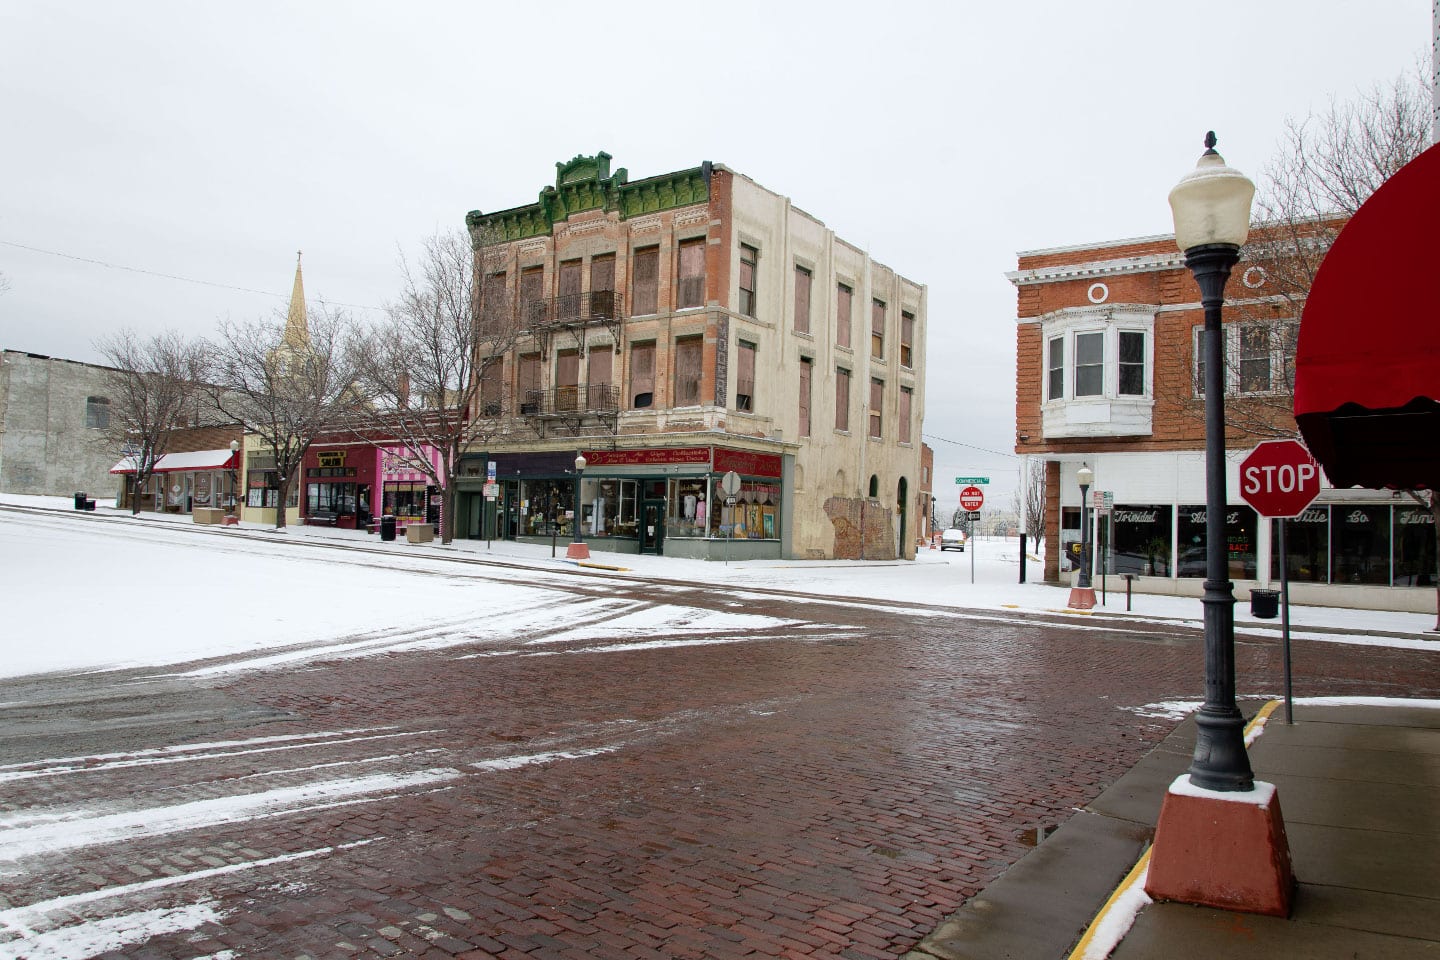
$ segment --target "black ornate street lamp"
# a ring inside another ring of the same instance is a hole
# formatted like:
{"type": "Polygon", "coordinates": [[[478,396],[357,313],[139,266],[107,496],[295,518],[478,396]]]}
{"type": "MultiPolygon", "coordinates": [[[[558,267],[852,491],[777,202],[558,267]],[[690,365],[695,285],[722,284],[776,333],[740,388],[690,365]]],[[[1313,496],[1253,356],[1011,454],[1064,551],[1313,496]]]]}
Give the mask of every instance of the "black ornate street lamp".
{"type": "Polygon", "coordinates": [[[578,560],[588,559],[590,555],[588,546],[584,540],[582,525],[583,506],[581,490],[583,479],[583,472],[588,462],[582,452],[577,454],[574,461],[575,474],[574,501],[574,515],[572,523],[572,540],[567,550],[567,558],[578,560]]]}
{"type": "Polygon", "coordinates": [[[1081,545],[1080,568],[1077,585],[1081,590],[1092,588],[1090,553],[1090,529],[1088,509],[1088,493],[1094,478],[1093,472],[1087,465],[1083,464],[1077,472],[1077,478],[1081,494],[1081,545]]]}
{"type": "Polygon", "coordinates": [[[1226,523],[1227,506],[1224,413],[1225,355],[1223,347],[1222,310],[1226,282],[1248,233],[1254,184],[1238,171],[1228,167],[1215,149],[1216,137],[1211,131],[1205,139],[1206,152],[1168,196],[1174,217],[1176,241],[1200,288],[1204,317],[1204,391],[1206,434],[1206,575],[1203,598],[1206,679],[1205,702],[1196,715],[1197,739],[1189,774],[1193,786],[1219,791],[1249,791],[1254,789],[1254,777],[1243,741],[1244,720],[1235,701],[1234,614],[1233,584],[1228,578],[1226,523]]]}

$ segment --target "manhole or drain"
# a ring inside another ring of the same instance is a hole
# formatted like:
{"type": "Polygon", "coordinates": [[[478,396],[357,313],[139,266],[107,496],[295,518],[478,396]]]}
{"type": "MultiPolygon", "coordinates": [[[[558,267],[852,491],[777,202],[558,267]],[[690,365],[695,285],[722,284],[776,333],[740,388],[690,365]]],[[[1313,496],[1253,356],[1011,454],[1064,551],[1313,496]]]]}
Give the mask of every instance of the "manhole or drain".
{"type": "Polygon", "coordinates": [[[1023,844],[1033,847],[1041,843],[1058,829],[1058,825],[1049,825],[1032,827],[1020,832],[1018,836],[1023,844]]]}

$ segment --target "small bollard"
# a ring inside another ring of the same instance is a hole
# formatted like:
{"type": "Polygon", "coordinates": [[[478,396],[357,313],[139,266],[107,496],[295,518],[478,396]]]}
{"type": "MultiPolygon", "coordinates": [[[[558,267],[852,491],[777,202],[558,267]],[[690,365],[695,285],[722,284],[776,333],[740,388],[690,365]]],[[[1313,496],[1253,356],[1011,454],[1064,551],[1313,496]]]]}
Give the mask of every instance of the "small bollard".
{"type": "Polygon", "coordinates": [[[1126,583],[1126,611],[1131,613],[1131,608],[1132,586],[1135,579],[1136,575],[1127,573],[1122,575],[1126,583]]]}

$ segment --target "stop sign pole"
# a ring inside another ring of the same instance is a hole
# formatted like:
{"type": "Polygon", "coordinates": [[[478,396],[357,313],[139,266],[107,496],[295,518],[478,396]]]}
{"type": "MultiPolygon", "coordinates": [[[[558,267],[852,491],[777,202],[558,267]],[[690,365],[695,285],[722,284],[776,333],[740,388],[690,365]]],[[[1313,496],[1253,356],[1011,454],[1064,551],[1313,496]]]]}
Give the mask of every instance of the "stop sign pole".
{"type": "MultiPolygon", "coordinates": [[[[972,513],[981,509],[984,501],[984,493],[978,486],[970,485],[963,488],[960,492],[959,498],[962,509],[972,513]]],[[[975,583],[975,561],[976,539],[973,534],[975,529],[973,521],[968,525],[971,533],[968,549],[970,553],[971,565],[971,585],[975,583]]]]}
{"type": "Polygon", "coordinates": [[[1320,470],[1304,445],[1294,440],[1278,440],[1259,443],[1242,461],[1240,467],[1240,496],[1263,517],[1278,519],[1281,586],[1282,642],[1286,724],[1293,724],[1293,699],[1290,637],[1288,559],[1286,545],[1286,520],[1301,515],[1313,502],[1320,490],[1320,470]]]}

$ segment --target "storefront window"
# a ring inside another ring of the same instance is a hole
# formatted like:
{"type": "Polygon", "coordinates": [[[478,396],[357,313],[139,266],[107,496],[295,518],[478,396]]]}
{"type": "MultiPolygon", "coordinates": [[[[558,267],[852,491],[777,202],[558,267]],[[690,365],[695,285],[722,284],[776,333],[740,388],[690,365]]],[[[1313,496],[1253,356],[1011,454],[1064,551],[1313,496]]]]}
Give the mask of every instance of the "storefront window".
{"type": "MultiPolygon", "coordinates": [[[[716,510],[708,511],[710,535],[714,537],[741,539],[779,539],[781,488],[777,483],[744,480],[733,507],[725,507],[723,494],[720,495],[720,507],[716,510]]],[[[720,477],[716,476],[714,487],[718,492],[720,477]]]]}
{"type": "Polygon", "coordinates": [[[1168,505],[1117,505],[1112,511],[1109,538],[1110,573],[1168,576],[1171,552],[1170,547],[1172,508],[1168,505]]]}
{"type": "Polygon", "coordinates": [[[1394,511],[1394,586],[1409,586],[1434,587],[1436,572],[1436,547],[1434,517],[1429,509],[1421,507],[1397,507],[1394,511]]]}
{"type": "Polygon", "coordinates": [[[426,517],[427,495],[427,485],[422,482],[389,482],[384,485],[383,500],[383,513],[392,515],[402,519],[414,519],[421,522],[426,517]]]}
{"type": "Polygon", "coordinates": [[[1353,506],[1335,505],[1332,510],[1333,530],[1331,559],[1332,565],[1332,582],[1355,584],[1389,584],[1390,508],[1385,505],[1361,505],[1353,506]]]}
{"type": "Polygon", "coordinates": [[[707,477],[669,480],[667,495],[668,514],[666,526],[666,537],[702,537],[706,535],[709,497],[707,477]]]}
{"type": "MultiPolygon", "coordinates": [[[[1230,506],[1227,510],[1225,528],[1226,532],[1228,568],[1221,573],[1231,579],[1254,579],[1256,574],[1256,549],[1257,516],[1254,510],[1247,507],[1230,506]]],[[[1207,577],[1206,530],[1207,509],[1203,504],[1179,507],[1177,530],[1178,534],[1176,562],[1178,577],[1207,577]]]]}
{"type": "Polygon", "coordinates": [[[1326,583],[1329,577],[1329,538],[1330,522],[1329,507],[1310,507],[1298,517],[1283,521],[1277,520],[1271,521],[1271,540],[1272,546],[1271,575],[1275,580],[1280,577],[1280,555],[1279,524],[1285,523],[1285,556],[1288,580],[1295,582],[1326,583]]]}

